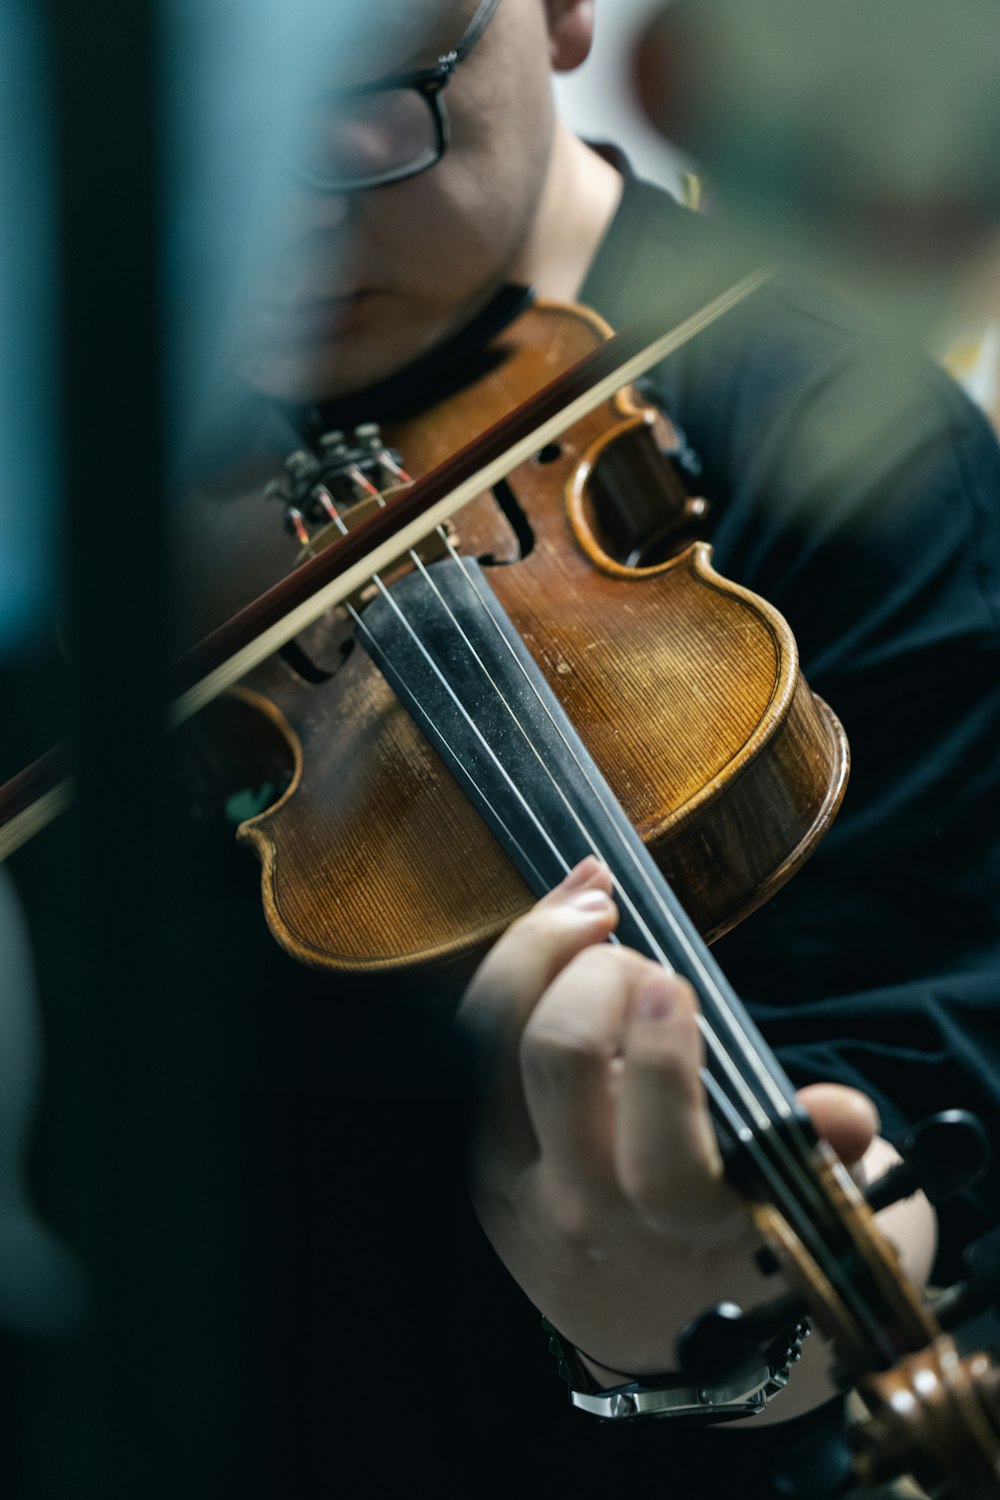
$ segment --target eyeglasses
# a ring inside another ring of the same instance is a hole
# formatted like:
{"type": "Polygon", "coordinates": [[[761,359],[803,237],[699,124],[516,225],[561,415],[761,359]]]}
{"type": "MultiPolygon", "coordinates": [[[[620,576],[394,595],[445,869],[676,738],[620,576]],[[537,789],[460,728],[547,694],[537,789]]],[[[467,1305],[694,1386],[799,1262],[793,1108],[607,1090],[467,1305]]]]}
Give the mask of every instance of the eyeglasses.
{"type": "Polygon", "coordinates": [[[435,67],[391,76],[374,83],[339,91],[318,103],[303,129],[304,148],[292,168],[300,181],[322,193],[346,193],[391,184],[427,171],[443,157],[450,140],[449,122],[442,94],[458,66],[468,57],[484,33],[499,4],[499,0],[482,0],[457,47],[439,57],[435,67]]]}

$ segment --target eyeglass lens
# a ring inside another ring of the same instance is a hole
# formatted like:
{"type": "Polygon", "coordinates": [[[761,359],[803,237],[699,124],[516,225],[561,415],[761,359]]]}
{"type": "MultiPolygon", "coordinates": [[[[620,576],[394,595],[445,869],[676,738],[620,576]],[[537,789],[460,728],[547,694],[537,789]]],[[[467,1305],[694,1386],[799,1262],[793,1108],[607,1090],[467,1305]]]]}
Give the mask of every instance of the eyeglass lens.
{"type": "Polygon", "coordinates": [[[307,122],[303,134],[305,148],[298,164],[302,175],[330,186],[376,183],[398,176],[417,172],[434,164],[440,153],[440,134],[432,102],[415,88],[386,89],[322,106],[307,122]]]}

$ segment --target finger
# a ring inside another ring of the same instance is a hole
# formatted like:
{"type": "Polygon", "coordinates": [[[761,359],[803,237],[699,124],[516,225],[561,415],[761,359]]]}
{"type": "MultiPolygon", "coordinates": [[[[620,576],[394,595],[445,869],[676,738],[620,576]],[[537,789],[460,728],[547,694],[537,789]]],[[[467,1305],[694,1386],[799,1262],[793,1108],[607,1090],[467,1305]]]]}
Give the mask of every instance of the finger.
{"type": "Polygon", "coordinates": [[[869,1098],[855,1089],[831,1083],[808,1085],[797,1096],[812,1118],[820,1136],[827,1140],[847,1166],[858,1162],[865,1154],[881,1127],[876,1107],[869,1098]]]}
{"type": "Polygon", "coordinates": [[[564,1203],[591,1198],[594,1188],[616,1192],[613,1141],[614,1105],[626,1019],[632,999],[656,966],[628,949],[603,945],[582,951],[554,980],[525,1026],[520,1049],[525,1102],[551,1188],[564,1203]]]}
{"type": "Polygon", "coordinates": [[[588,946],[605,942],[617,922],[617,911],[610,896],[610,875],[605,865],[591,857],[578,864],[568,877],[508,930],[491,951],[475,975],[459,1008],[458,1021],[477,1039],[483,1071],[482,1084],[489,1097],[486,1123],[494,1137],[506,1137],[510,1151],[523,1151],[533,1140],[524,1105],[520,1076],[519,1044],[523,1027],[544,992],[575,955],[588,946]]]}
{"type": "Polygon", "coordinates": [[[606,939],[618,919],[610,894],[610,872],[601,862],[590,856],[575,867],[565,879],[508,929],[482,962],[469,985],[458,1012],[459,1021],[495,1050],[505,1048],[508,1054],[514,1054],[526,1019],[555,975],[585,946],[606,939]]]}
{"type": "Polygon", "coordinates": [[[722,1183],[722,1164],[700,1077],[703,1053],[695,994],[686,982],[657,968],[634,999],[626,1037],[624,1070],[618,1104],[617,1169],[623,1192],[652,1225],[675,1238],[709,1245],[726,1242],[746,1232],[746,1217],[735,1196],[722,1183]]]}

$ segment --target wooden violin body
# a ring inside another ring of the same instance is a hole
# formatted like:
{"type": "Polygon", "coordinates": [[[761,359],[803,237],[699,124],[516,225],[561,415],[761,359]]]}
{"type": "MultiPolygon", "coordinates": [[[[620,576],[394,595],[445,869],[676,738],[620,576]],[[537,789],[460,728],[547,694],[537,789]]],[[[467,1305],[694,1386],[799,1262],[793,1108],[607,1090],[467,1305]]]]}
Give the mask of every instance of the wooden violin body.
{"type": "MultiPolygon", "coordinates": [[[[712,572],[709,547],[698,541],[662,561],[629,567],[622,554],[639,554],[643,535],[684,519],[685,500],[657,446],[654,413],[623,394],[510,475],[502,500],[486,494],[462,511],[457,525],[457,550],[486,560],[490,584],[621,803],[702,932],[712,938],[739,921],[802,864],[836,811],[846,781],[847,751],[841,727],[799,676],[795,645],[787,625],[769,605],[712,572]]],[[[341,611],[301,640],[310,671],[277,657],[258,671],[214,717],[228,716],[231,740],[262,745],[272,771],[284,759],[291,781],[275,806],[240,826],[239,835],[261,857],[264,906],[274,935],[296,958],[321,967],[367,970],[438,960],[478,951],[529,905],[532,895],[368,657],[348,646],[351,625],[341,611]]],[[[487,374],[426,414],[390,428],[384,435],[413,475],[423,473],[463,440],[580,358],[607,330],[593,315],[544,305],[532,309],[494,344],[487,374]]]]}

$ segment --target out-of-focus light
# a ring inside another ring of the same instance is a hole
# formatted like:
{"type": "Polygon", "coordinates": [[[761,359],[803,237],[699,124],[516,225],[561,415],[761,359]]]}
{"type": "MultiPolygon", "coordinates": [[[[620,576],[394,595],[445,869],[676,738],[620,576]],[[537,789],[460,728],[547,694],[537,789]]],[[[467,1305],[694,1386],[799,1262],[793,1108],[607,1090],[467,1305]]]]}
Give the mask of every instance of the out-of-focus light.
{"type": "Polygon", "coordinates": [[[860,284],[867,278],[932,298],[980,252],[1000,223],[1000,7],[988,0],[856,0],[698,0],[677,0],[655,20],[640,44],[636,62],[637,86],[652,120],[701,162],[719,208],[740,221],[765,254],[827,268],[860,284]]]}

